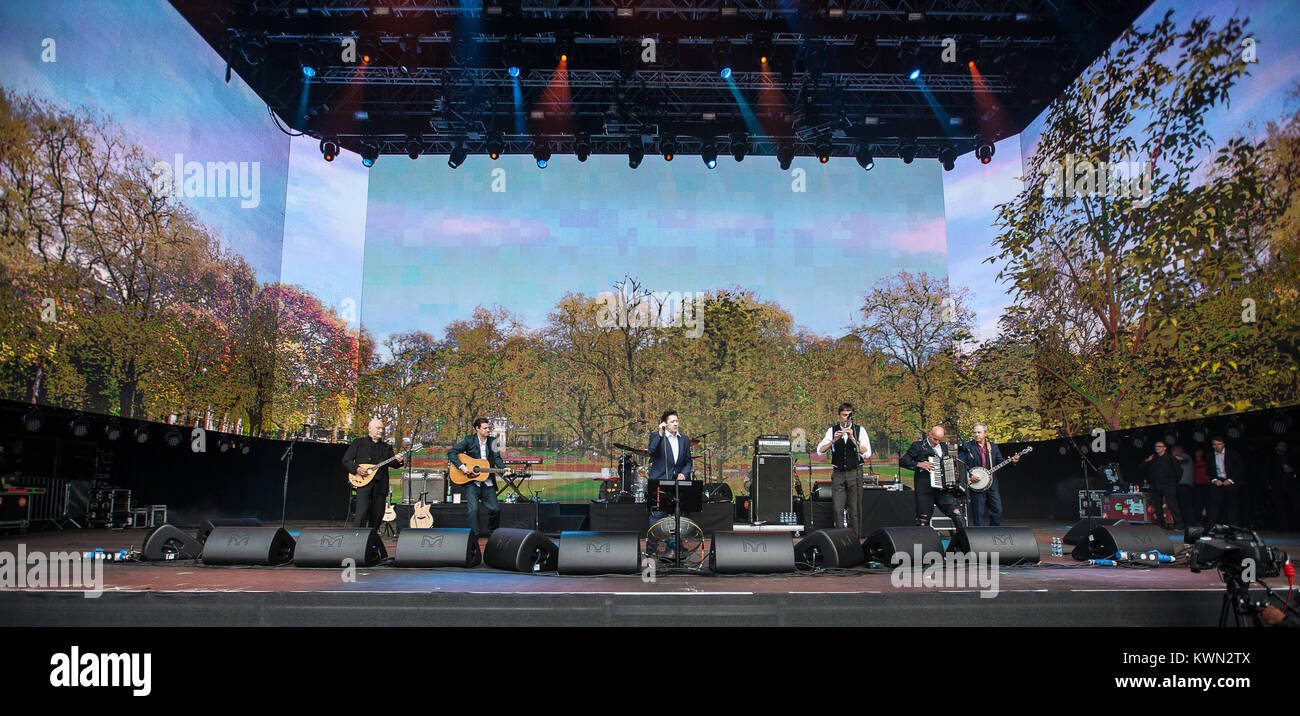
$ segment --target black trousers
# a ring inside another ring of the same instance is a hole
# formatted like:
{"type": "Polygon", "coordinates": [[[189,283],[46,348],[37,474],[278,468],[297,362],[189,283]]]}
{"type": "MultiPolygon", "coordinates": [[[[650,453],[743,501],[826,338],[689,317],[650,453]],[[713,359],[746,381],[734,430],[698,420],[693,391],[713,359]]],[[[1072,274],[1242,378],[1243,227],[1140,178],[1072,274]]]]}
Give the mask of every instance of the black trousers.
{"type": "Polygon", "coordinates": [[[1210,487],[1211,495],[1209,524],[1226,524],[1239,525],[1239,504],[1240,500],[1239,493],[1240,487],[1236,485],[1224,486],[1216,486],[1212,483],[1210,487]]]}
{"type": "Polygon", "coordinates": [[[388,490],[386,481],[382,482],[377,477],[364,487],[357,488],[356,511],[353,522],[353,527],[358,528],[367,526],[377,528],[381,526],[388,490]]]}
{"type": "Polygon", "coordinates": [[[936,506],[946,515],[953,520],[955,527],[966,527],[960,503],[955,495],[947,492],[937,491],[927,486],[927,488],[915,490],[915,500],[917,523],[921,526],[929,526],[931,517],[936,506]]]}
{"type": "Polygon", "coordinates": [[[1201,524],[1200,514],[1197,508],[1194,485],[1180,483],[1177,487],[1177,498],[1181,512],[1181,528],[1185,529],[1190,526],[1201,524]]]}
{"type": "Polygon", "coordinates": [[[1177,497],[1176,483],[1163,483],[1153,485],[1150,492],[1151,496],[1151,505],[1155,512],[1157,521],[1162,527],[1181,526],[1182,522],[1181,511],[1177,497]],[[1167,504],[1174,521],[1174,525],[1168,525],[1165,518],[1164,505],[1167,504]]]}

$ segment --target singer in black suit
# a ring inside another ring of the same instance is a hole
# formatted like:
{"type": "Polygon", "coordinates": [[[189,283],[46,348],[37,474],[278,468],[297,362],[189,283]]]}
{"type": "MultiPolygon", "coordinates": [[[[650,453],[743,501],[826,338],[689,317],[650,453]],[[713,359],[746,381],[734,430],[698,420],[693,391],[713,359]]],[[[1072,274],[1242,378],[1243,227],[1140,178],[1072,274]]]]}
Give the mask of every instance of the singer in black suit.
{"type": "MultiPolygon", "coordinates": [[[[354,529],[366,526],[377,528],[381,526],[385,504],[389,491],[388,466],[380,468],[372,480],[366,485],[356,489],[356,510],[353,523],[354,529]]],[[[375,419],[368,424],[368,435],[352,441],[343,458],[343,465],[349,474],[356,474],[360,464],[377,464],[394,456],[394,448],[383,440],[384,427],[382,421],[375,419]]],[[[391,464],[399,466],[403,463],[400,458],[391,464]]]]}
{"type": "Polygon", "coordinates": [[[921,526],[928,526],[935,506],[952,519],[955,527],[964,527],[965,523],[960,504],[956,496],[949,492],[936,489],[931,486],[931,472],[939,470],[939,461],[950,453],[945,438],[945,429],[940,426],[934,426],[925,439],[914,442],[900,458],[899,463],[901,468],[914,470],[914,486],[917,523],[921,526]]]}
{"type": "Polygon", "coordinates": [[[1239,522],[1240,486],[1245,476],[1245,466],[1243,458],[1236,450],[1227,450],[1223,436],[1215,436],[1211,442],[1212,451],[1207,457],[1207,472],[1210,479],[1211,490],[1209,520],[1211,524],[1229,524],[1241,526],[1239,522]]]}

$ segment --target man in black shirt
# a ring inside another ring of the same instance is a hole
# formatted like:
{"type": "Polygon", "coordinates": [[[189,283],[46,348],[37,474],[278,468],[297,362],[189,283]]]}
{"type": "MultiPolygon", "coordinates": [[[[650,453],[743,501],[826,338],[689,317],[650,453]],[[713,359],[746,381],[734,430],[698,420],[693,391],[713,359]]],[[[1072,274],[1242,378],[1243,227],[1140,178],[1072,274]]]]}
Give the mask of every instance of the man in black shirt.
{"type": "Polygon", "coordinates": [[[1164,504],[1168,504],[1171,513],[1174,519],[1174,528],[1183,529],[1183,521],[1176,493],[1176,486],[1183,473],[1179,461],[1188,459],[1183,454],[1176,458],[1170,454],[1165,443],[1159,440],[1154,444],[1155,453],[1146,459],[1148,479],[1152,497],[1151,505],[1154,509],[1157,521],[1162,528],[1168,529],[1172,526],[1167,524],[1165,517],[1164,504]]]}
{"type": "MultiPolygon", "coordinates": [[[[358,474],[360,464],[378,464],[394,456],[394,448],[383,441],[384,426],[381,420],[375,419],[368,424],[368,436],[353,440],[343,457],[343,465],[349,474],[358,474]]],[[[385,503],[389,490],[388,466],[379,469],[368,484],[356,489],[357,497],[353,527],[358,528],[368,526],[376,528],[381,526],[385,503]]],[[[399,466],[403,463],[399,457],[393,464],[399,466]]]]}
{"type": "Polygon", "coordinates": [[[951,453],[945,439],[945,429],[941,426],[934,426],[925,439],[914,442],[898,461],[901,468],[914,470],[914,488],[916,517],[919,526],[929,526],[935,505],[952,519],[955,527],[960,528],[966,526],[957,494],[953,491],[936,488],[931,484],[931,472],[941,472],[941,461],[951,453]]]}

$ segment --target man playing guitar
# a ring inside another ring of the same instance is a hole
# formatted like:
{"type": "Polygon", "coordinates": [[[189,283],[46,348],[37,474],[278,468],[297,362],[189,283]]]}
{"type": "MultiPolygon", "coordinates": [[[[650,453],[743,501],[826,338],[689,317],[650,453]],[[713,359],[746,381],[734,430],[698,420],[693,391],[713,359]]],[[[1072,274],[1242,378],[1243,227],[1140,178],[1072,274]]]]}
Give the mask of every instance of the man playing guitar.
{"type": "MultiPolygon", "coordinates": [[[[343,465],[349,473],[364,477],[368,474],[360,465],[382,463],[394,457],[394,448],[383,441],[384,426],[382,420],[374,419],[368,423],[368,436],[355,439],[349,446],[343,458],[343,465]]],[[[380,526],[389,489],[388,467],[380,467],[367,485],[356,488],[357,499],[353,527],[367,526],[376,528],[380,526]]],[[[400,467],[403,460],[397,456],[392,462],[400,467]]]]}
{"type": "MultiPolygon", "coordinates": [[[[447,457],[453,469],[457,469],[467,476],[475,474],[460,458],[461,453],[478,459],[486,459],[493,468],[505,470],[507,475],[512,473],[505,466],[498,447],[490,435],[491,427],[487,418],[476,418],[473,424],[475,433],[465,437],[448,451],[447,457]]],[[[500,526],[500,508],[493,473],[487,473],[486,479],[470,481],[465,488],[469,526],[473,539],[478,539],[478,513],[480,503],[489,511],[489,534],[500,526]]]]}

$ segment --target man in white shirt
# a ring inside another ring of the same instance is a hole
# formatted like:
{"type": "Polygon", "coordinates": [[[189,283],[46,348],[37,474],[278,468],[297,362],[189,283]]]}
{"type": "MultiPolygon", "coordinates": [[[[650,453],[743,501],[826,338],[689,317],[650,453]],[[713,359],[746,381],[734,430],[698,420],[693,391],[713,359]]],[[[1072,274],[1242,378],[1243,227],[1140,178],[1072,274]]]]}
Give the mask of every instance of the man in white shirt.
{"type": "Polygon", "coordinates": [[[839,422],[830,426],[817,448],[817,454],[821,455],[830,450],[833,469],[831,478],[834,516],[838,526],[844,526],[847,511],[847,524],[861,540],[861,529],[862,465],[872,454],[869,438],[865,430],[853,421],[853,406],[846,402],[839,407],[839,422]]]}

